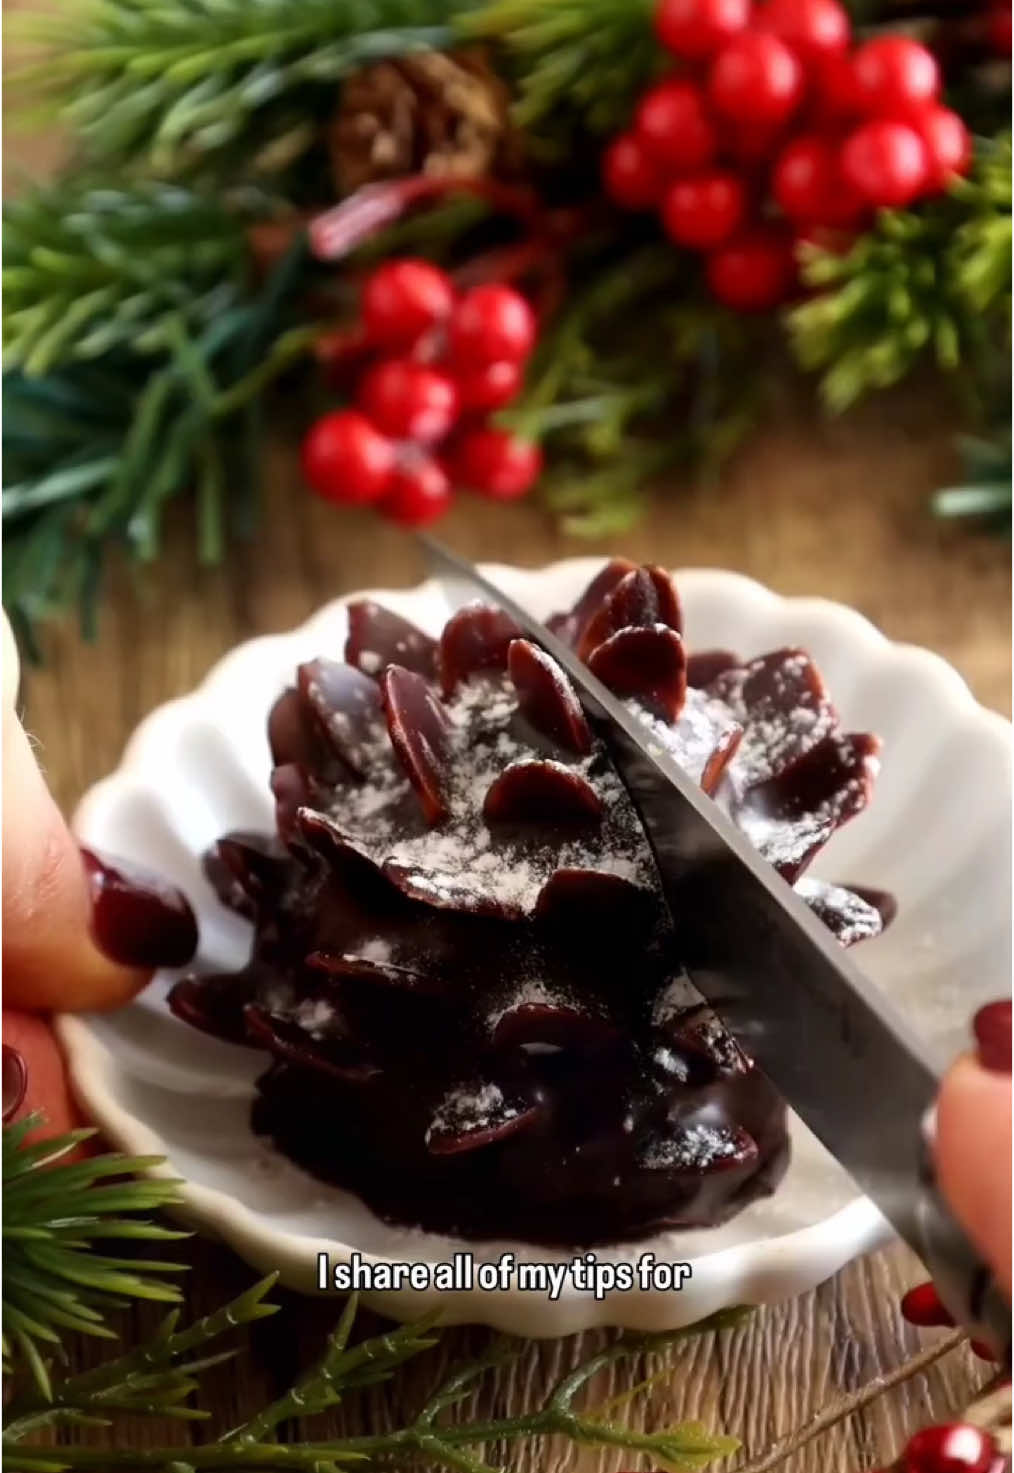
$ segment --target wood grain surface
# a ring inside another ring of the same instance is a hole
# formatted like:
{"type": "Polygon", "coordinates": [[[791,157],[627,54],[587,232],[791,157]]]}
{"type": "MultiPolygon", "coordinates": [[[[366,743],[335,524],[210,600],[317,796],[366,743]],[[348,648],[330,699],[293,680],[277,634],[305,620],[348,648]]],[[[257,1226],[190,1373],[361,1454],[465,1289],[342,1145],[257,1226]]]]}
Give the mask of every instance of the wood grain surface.
{"type": "MultiPolygon", "coordinates": [[[[942,528],[926,516],[926,495],[955,471],[949,406],[937,391],[886,398],[842,421],[829,423],[792,405],[750,443],[714,486],[668,485],[640,526],[607,548],[566,541],[534,506],[499,508],[463,500],[441,531],[465,554],[535,566],[567,554],[606,550],[669,564],[726,566],[757,577],[784,594],[821,594],[854,605],[894,638],[927,645],[954,663],[982,702],[1007,712],[1010,692],[1010,551],[1004,543],[942,528]]],[[[291,453],[280,446],[271,452],[260,532],[219,570],[198,569],[192,557],[188,513],[182,508],[157,567],[113,570],[105,592],[100,639],[87,647],[69,627],[46,638],[47,665],[25,679],[27,717],[55,792],[68,809],[89,783],[114,768],[129,732],[153,706],[191,688],[230,646],[255,634],[286,629],[334,596],[356,588],[411,585],[421,574],[420,560],[405,536],[364,516],[339,514],[311,500],[300,485],[291,453]]],[[[747,1467],[842,1397],[901,1366],[938,1332],[916,1333],[899,1321],[898,1295],[922,1275],[914,1258],[897,1248],[856,1263],[814,1292],[757,1313],[735,1333],[688,1342],[672,1359],[672,1374],[644,1399],[636,1414],[645,1426],[690,1417],[740,1436],[745,1451],[727,1467],[747,1467]]],[[[963,1407],[987,1374],[963,1346],[777,1464],[788,1473],[855,1473],[887,1463],[912,1429],[963,1407]]],[[[320,1341],[335,1307],[286,1297],[287,1315],[257,1328],[244,1358],[211,1373],[205,1400],[223,1429],[276,1393],[320,1341]]],[[[488,1410],[506,1414],[530,1403],[589,1343],[589,1338],[534,1344],[482,1394],[488,1410]]],[[[462,1330],[392,1387],[379,1389],[343,1413],[341,1426],[374,1431],[402,1417],[429,1382],[439,1361],[482,1339],[482,1332],[462,1330]]],[[[195,1242],[187,1292],[190,1309],[200,1314],[249,1282],[252,1274],[223,1247],[195,1242]]],[[[636,1465],[636,1460],[544,1446],[503,1452],[504,1466],[533,1473],[606,1473],[636,1465]]],[[[138,1444],[190,1433],[150,1426],[130,1433],[138,1444]]]]}

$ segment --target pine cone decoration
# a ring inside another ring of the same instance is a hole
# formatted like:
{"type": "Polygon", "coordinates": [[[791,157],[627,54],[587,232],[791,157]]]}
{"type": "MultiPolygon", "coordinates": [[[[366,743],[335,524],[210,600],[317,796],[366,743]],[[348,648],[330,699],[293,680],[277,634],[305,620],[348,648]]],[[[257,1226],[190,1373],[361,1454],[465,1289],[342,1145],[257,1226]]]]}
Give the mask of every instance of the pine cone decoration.
{"type": "Polygon", "coordinates": [[[494,172],[513,172],[518,163],[519,145],[510,123],[508,90],[489,64],[482,49],[470,48],[448,53],[424,51],[375,64],[351,76],[343,86],[339,108],[329,129],[328,140],[336,184],[346,194],[368,183],[418,173],[461,179],[481,177],[494,172]]]}
{"type": "MultiPolygon", "coordinates": [[[[255,924],[251,963],[237,976],[185,979],[171,993],[172,1009],[196,1026],[270,1051],[274,1063],[260,1081],[254,1126],[312,1172],[356,1191],[382,1216],[455,1233],[574,1244],[618,1240],[653,1228],[717,1223],[776,1186],[788,1159],[784,1106],[680,971],[652,857],[630,800],[561,668],[497,610],[474,605],[453,616],[437,642],[372,602],[351,605],[345,665],[321,658],[304,665],[269,717],[278,837],[226,836],[205,861],[221,899],[255,924]]],[[[676,587],[662,570],[612,561],[555,628],[719,802],[847,945],[882,929],[881,909],[866,897],[799,876],[834,829],[865,806],[876,771],[876,739],[842,733],[817,671],[802,651],[785,649],[746,664],[721,651],[686,658],[676,587]]]]}

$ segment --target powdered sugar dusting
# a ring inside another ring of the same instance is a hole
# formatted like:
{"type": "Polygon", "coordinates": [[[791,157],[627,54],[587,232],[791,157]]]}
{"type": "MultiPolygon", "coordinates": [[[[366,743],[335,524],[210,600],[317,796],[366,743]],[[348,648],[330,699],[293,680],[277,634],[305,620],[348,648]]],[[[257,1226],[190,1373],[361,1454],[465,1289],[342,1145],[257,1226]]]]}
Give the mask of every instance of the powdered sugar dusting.
{"type": "Polygon", "coordinates": [[[302,999],[291,1013],[291,1020],[315,1039],[322,1039],[335,1030],[333,1026],[336,1021],[336,1013],[331,1003],[326,998],[312,997],[302,999]]]}
{"type": "Polygon", "coordinates": [[[740,792],[783,771],[836,729],[837,714],[824,692],[823,684],[807,653],[797,650],[784,650],[763,656],[747,665],[722,673],[709,689],[710,697],[726,707],[730,715],[743,726],[745,732],[728,770],[734,786],[740,792]]]}
{"type": "Polygon", "coordinates": [[[663,1028],[674,1021],[681,1013],[700,1006],[704,1000],[685,973],[680,973],[669,981],[658,993],[654,1001],[651,1018],[652,1024],[656,1027],[663,1028]]]}
{"type": "Polygon", "coordinates": [[[359,959],[378,965],[385,965],[391,963],[393,956],[393,951],[391,943],[377,936],[366,941],[359,946],[357,953],[359,959]]]}
{"type": "Polygon", "coordinates": [[[458,1087],[447,1094],[435,1111],[425,1134],[427,1146],[433,1139],[441,1136],[471,1134],[504,1124],[521,1114],[519,1106],[507,1101],[500,1086],[490,1081],[458,1087]]]}
{"type": "Polygon", "coordinates": [[[883,928],[883,921],[879,910],[862,897],[843,887],[808,877],[797,880],[795,892],[807,903],[818,917],[833,930],[838,941],[846,947],[879,934],[883,928]]]}
{"type": "Polygon", "coordinates": [[[840,826],[866,806],[879,766],[879,761],[873,753],[856,748],[856,739],[844,736],[833,741],[834,759],[842,775],[836,786],[827,791],[822,799],[804,807],[791,791],[769,803],[769,787],[777,788],[778,778],[766,787],[755,789],[752,802],[750,795],[735,809],[736,823],[761,855],[789,880],[794,881],[802,869],[840,826]]]}
{"type": "Polygon", "coordinates": [[[647,710],[633,697],[623,703],[648,731],[661,750],[668,753],[694,781],[701,783],[713,758],[737,739],[740,729],[739,724],[722,702],[691,686],[687,691],[684,705],[675,724],[667,722],[647,710]]]}
{"type": "Polygon", "coordinates": [[[675,1135],[668,1137],[655,1137],[645,1148],[638,1163],[648,1169],[707,1170],[717,1162],[740,1154],[744,1142],[727,1128],[700,1122],[683,1126],[675,1135]]]}
{"type": "Polygon", "coordinates": [[[534,912],[544,885],[560,868],[587,869],[613,876],[642,889],[657,885],[653,864],[627,793],[600,746],[568,763],[533,747],[528,729],[518,726],[516,696],[506,675],[465,681],[443,707],[448,719],[447,754],[441,765],[442,794],[448,818],[431,829],[423,823],[409,785],[391,751],[383,725],[378,723],[377,740],[366,745],[366,782],[338,789],[329,815],[354,845],[381,865],[413,896],[433,904],[494,909],[523,916],[534,912]],[[545,825],[487,824],[481,815],[485,798],[494,782],[511,764],[531,761],[550,762],[557,769],[584,777],[601,802],[602,820],[575,828],[547,818],[545,825]]]}

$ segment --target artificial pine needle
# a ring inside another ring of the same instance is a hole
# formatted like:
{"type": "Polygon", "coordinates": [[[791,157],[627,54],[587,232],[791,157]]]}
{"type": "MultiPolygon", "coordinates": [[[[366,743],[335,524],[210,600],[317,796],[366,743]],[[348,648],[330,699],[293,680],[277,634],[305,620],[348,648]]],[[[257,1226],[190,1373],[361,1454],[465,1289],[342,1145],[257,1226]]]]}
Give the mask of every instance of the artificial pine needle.
{"type": "Polygon", "coordinates": [[[350,1295],[320,1357],[282,1395],[218,1438],[185,1447],[127,1447],[116,1440],[105,1450],[72,1442],[41,1448],[31,1442],[40,1433],[58,1434],[63,1427],[114,1426],[118,1416],[173,1418],[185,1425],[201,1423],[207,1414],[191,1404],[205,1372],[237,1354],[234,1348],[218,1349],[221,1338],[278,1312],[268,1297],[278,1276],[270,1275],[221,1308],[180,1329],[180,1310],[172,1310],[148,1340],[83,1373],[62,1372],[62,1339],[69,1332],[111,1338],[106,1311],[143,1298],[182,1298],[176,1287],[147,1275],[176,1274],[184,1266],[161,1260],[103,1257],[60,1238],[69,1225],[92,1236],[126,1236],[132,1222],[153,1236],[180,1237],[160,1224],[105,1215],[104,1178],[117,1176],[119,1210],[150,1210],[176,1202],[175,1184],[131,1173],[158,1164],[150,1158],[107,1155],[69,1163],[62,1159],[80,1140],[82,1131],[47,1143],[26,1144],[26,1136],[40,1121],[35,1117],[4,1129],[4,1353],[10,1393],[4,1404],[2,1446],[5,1467],[19,1473],[66,1473],[87,1468],[123,1473],[269,1469],[313,1471],[418,1460],[471,1473],[497,1473],[481,1454],[483,1445],[561,1435],[577,1443],[643,1453],[658,1467],[693,1470],[732,1451],[737,1444],[692,1422],[646,1433],[603,1418],[604,1407],[584,1412],[577,1403],[589,1381],[607,1365],[625,1357],[662,1353],[687,1336],[723,1328],[736,1318],[726,1312],[671,1335],[621,1338],[568,1372],[537,1408],[508,1417],[482,1421],[462,1410],[481,1379],[519,1353],[520,1344],[504,1337],[494,1339],[486,1351],[449,1372],[406,1425],[371,1435],[314,1439],[304,1426],[356,1392],[390,1379],[402,1365],[433,1348],[440,1338],[436,1314],[354,1341],[358,1299],[350,1295]],[[12,1205],[18,1225],[10,1232],[12,1205]]]}

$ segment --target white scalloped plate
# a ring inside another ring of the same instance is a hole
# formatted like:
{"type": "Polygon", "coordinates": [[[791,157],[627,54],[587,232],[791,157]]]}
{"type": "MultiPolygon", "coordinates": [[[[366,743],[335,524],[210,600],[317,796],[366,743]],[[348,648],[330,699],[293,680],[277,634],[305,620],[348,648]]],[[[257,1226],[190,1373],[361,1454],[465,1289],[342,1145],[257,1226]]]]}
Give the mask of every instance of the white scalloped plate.
{"type": "MultiPolygon", "coordinates": [[[[783,599],[752,581],[726,571],[690,570],[677,574],[692,649],[724,645],[749,657],[787,643],[806,646],[824,672],[847,727],[879,731],[886,746],[873,808],[834,837],[813,871],[826,878],[888,888],[899,900],[899,917],[887,933],[856,952],[863,967],[895,998],[943,1059],[964,1045],[968,1018],[979,1003],[1008,991],[1010,973],[1009,726],[976,704],[955,671],[927,651],[890,643],[857,613],[821,599],[783,599]]],[[[355,1248],[371,1261],[441,1261],[464,1247],[493,1262],[508,1247],[522,1260],[561,1259],[570,1255],[511,1243],[470,1244],[379,1222],[357,1198],[314,1181],[253,1136],[248,1124],[249,1103],[264,1056],[204,1036],[171,1017],[163,1002],[171,976],[163,974],[130,1006],[114,1014],[60,1018],[74,1086],[87,1111],[124,1150],[165,1154],[168,1171],[182,1179],[186,1218],[222,1238],[261,1270],[278,1269],[291,1287],[312,1289],[318,1252],[342,1262],[355,1248]]],[[[298,662],[342,650],[347,616],[343,599],[327,606],[295,632],[242,644],[220,662],[197,691],[154,712],[131,738],[118,771],[88,792],[76,815],[76,831],[90,844],[165,872],[184,888],[200,914],[202,967],[227,970],[241,963],[249,945],[249,928],[220,907],[200,871],[200,853],[225,829],[272,827],[265,717],[298,662]]],[[[770,1302],[810,1288],[889,1235],[883,1218],[804,1128],[795,1122],[792,1165],[777,1192],[718,1229],[656,1235],[650,1242],[600,1250],[599,1257],[629,1260],[650,1247],[660,1260],[691,1261],[694,1274],[681,1291],[616,1293],[601,1301],[568,1287],[557,1302],[519,1291],[377,1294],[371,1303],[398,1318],[439,1306],[448,1321],[485,1322],[517,1334],[562,1335],[601,1323],[650,1330],[681,1326],[728,1304],[770,1302]]],[[[532,572],[491,565],[487,572],[539,616],[569,604],[600,565],[597,559],[574,559],[532,572]]],[[[372,596],[435,633],[447,611],[435,584],[405,592],[371,591],[372,596]]],[[[876,1129],[877,1101],[870,1099],[870,1129],[876,1129]]]]}

